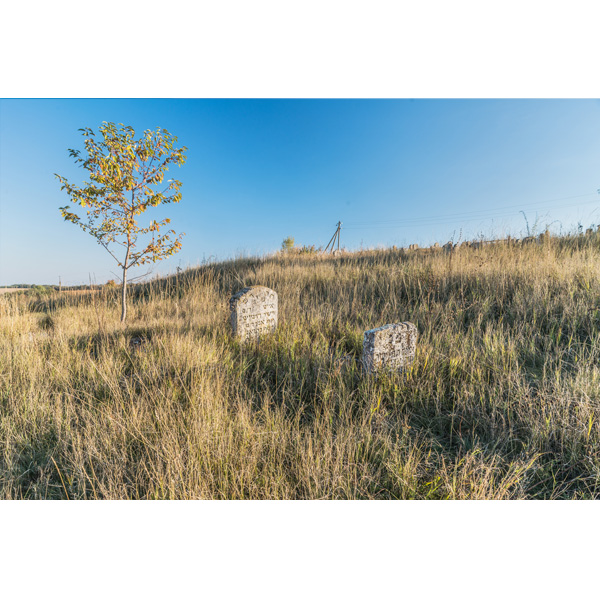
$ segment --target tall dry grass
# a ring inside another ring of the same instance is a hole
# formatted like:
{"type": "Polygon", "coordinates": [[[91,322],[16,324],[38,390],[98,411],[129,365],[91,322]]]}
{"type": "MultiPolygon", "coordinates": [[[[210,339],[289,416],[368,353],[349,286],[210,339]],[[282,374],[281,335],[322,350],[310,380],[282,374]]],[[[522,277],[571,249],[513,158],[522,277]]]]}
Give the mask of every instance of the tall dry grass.
{"type": "Polygon", "coordinates": [[[118,290],[86,295],[55,294],[47,298],[13,294],[0,297],[0,498],[300,498],[489,498],[596,498],[600,492],[600,237],[549,238],[542,244],[461,249],[454,253],[390,250],[360,252],[334,257],[287,255],[209,265],[131,289],[129,321],[124,329],[119,322],[118,290]],[[419,333],[416,361],[408,374],[363,377],[358,363],[364,329],[406,320],[416,323],[419,333]],[[227,303],[229,296],[249,284],[263,284],[279,292],[279,330],[256,345],[241,346],[229,333],[227,303]]]}

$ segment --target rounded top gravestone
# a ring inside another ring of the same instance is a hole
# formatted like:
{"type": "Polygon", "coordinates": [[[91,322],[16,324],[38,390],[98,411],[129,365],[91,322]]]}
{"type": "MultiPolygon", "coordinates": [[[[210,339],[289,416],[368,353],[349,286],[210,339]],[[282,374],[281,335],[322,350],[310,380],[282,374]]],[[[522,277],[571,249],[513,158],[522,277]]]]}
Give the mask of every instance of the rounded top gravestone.
{"type": "Polygon", "coordinates": [[[239,336],[242,341],[249,339],[258,339],[261,335],[272,332],[277,328],[278,312],[278,297],[275,291],[264,286],[251,286],[243,289],[231,297],[229,304],[231,313],[230,320],[234,335],[239,336]]]}

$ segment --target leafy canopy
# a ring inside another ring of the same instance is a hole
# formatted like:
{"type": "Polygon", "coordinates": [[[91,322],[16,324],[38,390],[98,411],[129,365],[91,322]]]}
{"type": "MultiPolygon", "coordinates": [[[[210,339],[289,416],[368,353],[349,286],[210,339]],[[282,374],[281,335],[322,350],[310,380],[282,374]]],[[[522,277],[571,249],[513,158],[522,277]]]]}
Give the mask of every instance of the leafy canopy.
{"type": "Polygon", "coordinates": [[[174,148],[177,138],[164,129],[147,130],[136,141],[134,128],[120,123],[118,128],[114,123],[103,122],[99,129],[100,138],[89,128],[82,129],[87,157],[82,157],[79,150],[69,149],[69,154],[89,172],[89,180],[80,187],[71,184],[62,176],[55,174],[73,203],[86,210],[86,214],[82,217],[70,210],[70,206],[61,207],[60,211],[65,220],[73,222],[92,235],[113,257],[124,271],[131,267],[161,260],[179,251],[183,234],[177,235],[173,229],[161,233],[161,228],[171,223],[168,218],[161,221],[151,220],[147,227],[140,227],[135,219],[149,208],[181,200],[181,182],[170,178],[163,187],[164,175],[171,163],[180,166],[185,162],[186,147],[174,148]],[[109,247],[112,243],[127,249],[125,259],[118,258],[109,247]],[[151,235],[150,241],[146,234],[151,235]]]}
{"type": "Polygon", "coordinates": [[[294,247],[295,241],[294,237],[288,236],[290,237],[285,238],[282,243],[282,250],[285,251],[289,251],[293,249],[294,247]]]}

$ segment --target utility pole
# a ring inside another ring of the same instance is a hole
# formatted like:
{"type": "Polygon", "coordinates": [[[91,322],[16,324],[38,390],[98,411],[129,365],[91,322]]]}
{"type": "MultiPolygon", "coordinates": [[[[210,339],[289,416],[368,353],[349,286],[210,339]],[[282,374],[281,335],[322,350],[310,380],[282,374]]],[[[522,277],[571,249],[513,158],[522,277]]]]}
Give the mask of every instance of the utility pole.
{"type": "Polygon", "coordinates": [[[59,274],[59,294],[62,290],[61,277],[59,274]]]}
{"type": "Polygon", "coordinates": [[[325,254],[331,245],[330,253],[333,253],[335,247],[336,237],[337,239],[337,249],[339,252],[340,246],[340,234],[342,223],[340,220],[336,225],[336,230],[332,237],[323,251],[325,254]]]}

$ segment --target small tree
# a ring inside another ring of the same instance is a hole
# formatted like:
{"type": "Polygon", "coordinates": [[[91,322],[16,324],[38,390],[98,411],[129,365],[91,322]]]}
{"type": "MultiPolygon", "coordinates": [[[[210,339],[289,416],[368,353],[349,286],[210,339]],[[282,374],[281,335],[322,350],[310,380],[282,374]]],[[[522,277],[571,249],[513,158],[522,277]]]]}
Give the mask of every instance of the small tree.
{"type": "Polygon", "coordinates": [[[282,249],[284,252],[288,252],[292,250],[294,248],[295,240],[293,237],[288,237],[283,240],[282,245],[282,249]]]}
{"type": "Polygon", "coordinates": [[[162,191],[158,189],[170,164],[182,165],[185,161],[184,147],[178,149],[173,146],[178,139],[164,129],[146,130],[138,140],[134,139],[135,133],[133,127],[104,122],[99,128],[102,139],[98,139],[90,128],[79,129],[84,133],[87,158],[81,158],[79,150],[69,149],[69,154],[89,172],[89,181],[78,187],[71,184],[62,176],[55,174],[73,202],[86,210],[86,214],[83,218],[71,211],[69,206],[61,207],[60,211],[65,220],[73,222],[95,238],[99,244],[107,250],[122,270],[122,307],[121,322],[125,321],[127,312],[126,299],[127,272],[132,267],[164,259],[179,251],[183,234],[177,235],[173,229],[161,234],[160,229],[171,222],[167,217],[161,221],[151,220],[148,226],[142,228],[135,219],[149,208],[181,200],[181,182],[170,178],[162,191]]]}

